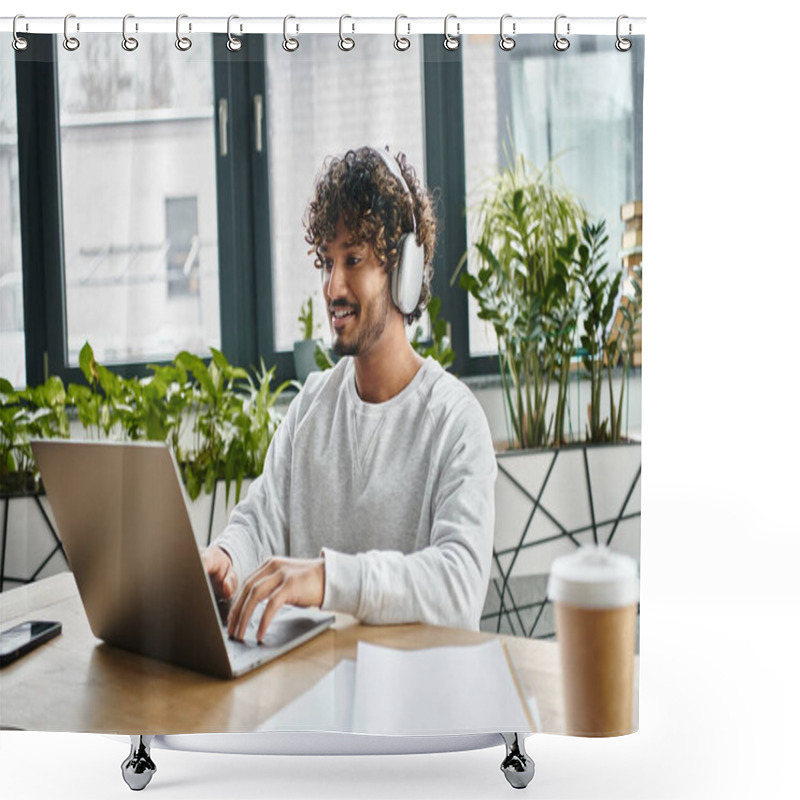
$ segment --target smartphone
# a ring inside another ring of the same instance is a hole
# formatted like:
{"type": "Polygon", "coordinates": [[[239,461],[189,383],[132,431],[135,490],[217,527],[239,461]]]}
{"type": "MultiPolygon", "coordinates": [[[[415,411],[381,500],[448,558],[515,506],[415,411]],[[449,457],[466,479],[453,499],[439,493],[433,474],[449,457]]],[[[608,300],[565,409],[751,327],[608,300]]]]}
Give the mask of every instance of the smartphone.
{"type": "Polygon", "coordinates": [[[61,633],[62,627],[61,622],[39,621],[26,621],[0,633],[0,667],[6,666],[40,645],[61,633]]]}

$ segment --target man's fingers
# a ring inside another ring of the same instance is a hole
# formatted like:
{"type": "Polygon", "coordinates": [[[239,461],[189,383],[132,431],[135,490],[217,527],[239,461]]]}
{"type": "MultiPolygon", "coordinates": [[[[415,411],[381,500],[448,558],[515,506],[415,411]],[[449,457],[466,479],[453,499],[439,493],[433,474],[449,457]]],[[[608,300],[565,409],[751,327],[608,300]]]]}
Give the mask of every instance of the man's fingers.
{"type": "Polygon", "coordinates": [[[255,576],[247,582],[232,609],[229,621],[229,633],[235,638],[243,640],[251,617],[259,603],[269,596],[281,579],[277,574],[268,575],[261,577],[255,576]]]}
{"type": "Polygon", "coordinates": [[[267,601],[258,628],[257,636],[259,641],[263,639],[272,620],[279,609],[287,603],[303,606],[321,605],[324,598],[324,563],[320,560],[270,558],[244,582],[240,590],[233,597],[228,617],[228,632],[231,637],[243,640],[252,616],[260,602],[267,601]]]}
{"type": "Polygon", "coordinates": [[[229,598],[235,590],[237,581],[229,556],[219,548],[213,546],[204,550],[201,556],[204,567],[211,581],[215,594],[220,594],[229,598]]]}
{"type": "Polygon", "coordinates": [[[269,626],[276,613],[286,603],[285,594],[285,588],[286,584],[282,583],[272,594],[266,604],[258,629],[256,637],[260,643],[266,635],[269,626]]]}

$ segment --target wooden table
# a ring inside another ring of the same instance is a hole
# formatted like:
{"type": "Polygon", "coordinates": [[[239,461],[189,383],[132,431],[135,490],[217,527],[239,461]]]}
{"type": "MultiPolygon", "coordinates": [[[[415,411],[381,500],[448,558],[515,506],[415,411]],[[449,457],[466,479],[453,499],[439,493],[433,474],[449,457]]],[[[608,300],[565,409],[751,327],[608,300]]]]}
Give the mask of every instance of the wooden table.
{"type": "MultiPolygon", "coordinates": [[[[342,659],[355,659],[358,641],[405,649],[479,644],[493,639],[495,635],[426,625],[366,626],[345,615],[339,615],[331,629],[273,662],[234,680],[223,680],[149,659],[108,645],[93,637],[71,573],[64,573],[0,594],[0,620],[4,630],[27,619],[60,620],[64,633],[0,671],[0,728],[45,731],[157,734],[252,731],[288,703],[307,691],[342,659]]],[[[522,693],[537,700],[544,732],[559,732],[564,730],[558,647],[555,643],[501,635],[521,684],[522,693]]]]}

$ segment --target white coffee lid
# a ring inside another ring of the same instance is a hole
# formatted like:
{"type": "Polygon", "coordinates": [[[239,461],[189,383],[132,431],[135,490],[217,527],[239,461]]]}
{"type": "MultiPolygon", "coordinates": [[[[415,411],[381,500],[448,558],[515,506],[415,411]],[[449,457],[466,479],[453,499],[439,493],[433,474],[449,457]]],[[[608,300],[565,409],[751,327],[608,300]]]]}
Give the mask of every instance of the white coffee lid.
{"type": "Polygon", "coordinates": [[[639,601],[639,585],[636,562],[631,557],[610,551],[606,546],[586,545],[578,548],[575,552],[557,558],[553,561],[547,590],[550,601],[587,608],[613,608],[631,605],[639,601]]]}

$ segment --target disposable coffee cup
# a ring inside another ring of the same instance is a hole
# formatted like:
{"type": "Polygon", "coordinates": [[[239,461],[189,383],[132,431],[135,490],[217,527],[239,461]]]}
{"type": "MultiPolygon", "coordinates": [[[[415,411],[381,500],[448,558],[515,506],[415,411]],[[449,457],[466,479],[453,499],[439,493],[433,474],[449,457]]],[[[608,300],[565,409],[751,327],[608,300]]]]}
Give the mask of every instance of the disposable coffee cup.
{"type": "Polygon", "coordinates": [[[567,734],[584,736],[618,736],[633,732],[633,690],[635,637],[639,589],[636,562],[630,557],[614,552],[603,546],[587,545],[553,561],[548,586],[548,595],[555,608],[556,634],[560,647],[567,734]]]}

